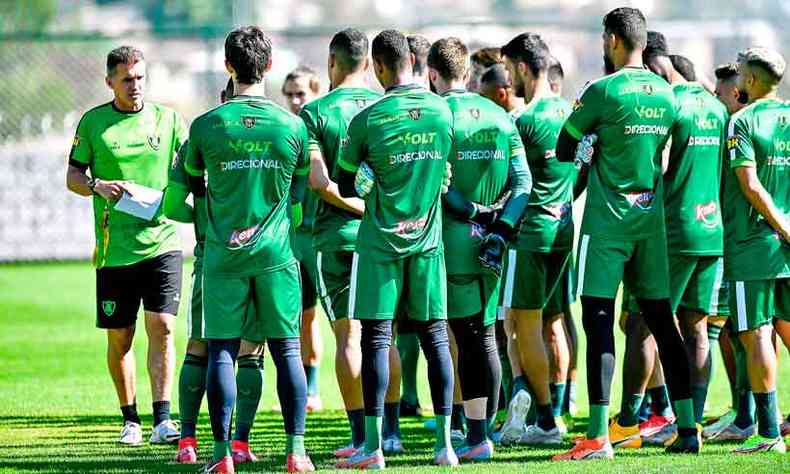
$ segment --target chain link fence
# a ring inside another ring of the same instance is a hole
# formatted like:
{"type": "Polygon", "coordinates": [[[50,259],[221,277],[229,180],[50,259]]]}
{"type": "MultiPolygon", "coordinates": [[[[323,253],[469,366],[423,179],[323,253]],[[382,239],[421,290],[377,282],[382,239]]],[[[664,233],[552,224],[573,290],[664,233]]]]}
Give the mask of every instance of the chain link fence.
{"type": "MultiPolygon", "coordinates": [[[[115,39],[79,36],[20,38],[0,38],[0,76],[4,80],[0,92],[0,262],[52,259],[80,259],[90,257],[94,241],[91,201],[66,191],[65,174],[68,153],[77,123],[84,111],[113,98],[104,82],[106,53],[120,44],[132,44],[144,50],[148,66],[147,100],[163,103],[177,109],[188,122],[201,112],[215,105],[227,79],[223,63],[223,35],[208,34],[159,37],[144,35],[115,39]]],[[[600,27],[567,27],[542,24],[536,27],[482,23],[426,26],[408,33],[420,33],[432,40],[451,35],[460,37],[473,47],[502,44],[519,32],[528,30],[543,34],[566,71],[565,97],[571,98],[584,82],[601,74],[600,27]]],[[[718,63],[733,59],[738,49],[757,43],[781,48],[783,41],[771,26],[762,22],[668,23],[654,26],[667,34],[672,50],[688,56],[696,63],[699,72],[710,77],[712,69],[718,63]]],[[[332,32],[301,30],[274,34],[273,69],[267,78],[268,95],[282,102],[280,91],[281,81],[288,71],[300,64],[312,65],[325,78],[326,50],[332,32]]],[[[182,226],[185,248],[191,248],[192,235],[189,226],[182,226]]],[[[379,28],[370,28],[368,32],[372,38],[379,28]]]]}

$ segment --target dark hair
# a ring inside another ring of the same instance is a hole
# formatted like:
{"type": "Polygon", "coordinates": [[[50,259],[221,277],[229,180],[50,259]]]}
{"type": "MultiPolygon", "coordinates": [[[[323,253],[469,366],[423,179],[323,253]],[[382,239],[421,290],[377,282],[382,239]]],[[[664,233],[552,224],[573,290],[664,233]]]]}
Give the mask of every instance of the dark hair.
{"type": "Polygon", "coordinates": [[[714,74],[717,80],[727,81],[736,78],[738,74],[738,63],[727,63],[717,67],[714,72],[714,74]]]}
{"type": "Polygon", "coordinates": [[[225,88],[224,91],[226,100],[231,98],[235,96],[235,86],[232,78],[229,78],[225,88]]]}
{"type": "Polygon", "coordinates": [[[552,56],[550,64],[547,73],[547,79],[551,84],[563,82],[564,78],[564,71],[562,66],[560,62],[556,58],[552,56]]]}
{"type": "Polygon", "coordinates": [[[669,57],[675,70],[679,73],[688,81],[696,81],[697,79],[694,65],[691,60],[681,55],[670,55],[669,57]]]}
{"type": "Polygon", "coordinates": [[[484,68],[488,68],[493,66],[502,62],[502,54],[500,48],[496,47],[484,47],[473,52],[470,58],[472,62],[481,66],[484,68]]]}
{"type": "Polygon", "coordinates": [[[381,32],[374,38],[371,49],[373,58],[395,72],[399,72],[411,65],[410,58],[410,52],[408,42],[406,38],[400,31],[389,29],[381,32]]]}
{"type": "Polygon", "coordinates": [[[255,84],[262,81],[267,67],[271,59],[272,47],[271,41],[263,31],[256,26],[244,26],[231,31],[225,39],[225,57],[236,72],[236,82],[244,84],[255,84]]]}
{"type": "Polygon", "coordinates": [[[368,54],[369,44],[367,36],[360,30],[353,28],[347,28],[336,33],[333,37],[329,45],[329,49],[330,53],[335,55],[336,60],[340,65],[342,69],[349,71],[356,71],[362,65],[363,65],[368,54]]]}
{"type": "Polygon", "coordinates": [[[417,35],[408,35],[407,40],[410,52],[415,55],[415,62],[413,68],[414,74],[422,75],[425,71],[428,65],[427,61],[431,44],[425,36],[417,35]]]}
{"type": "Polygon", "coordinates": [[[632,50],[640,49],[645,47],[647,40],[647,25],[645,17],[640,10],[628,7],[621,7],[611,11],[603,17],[603,25],[606,33],[613,34],[622,39],[626,47],[632,50]]]}
{"type": "Polygon", "coordinates": [[[665,36],[659,32],[651,30],[647,32],[647,37],[645,46],[642,54],[644,62],[646,62],[653,58],[660,57],[669,57],[669,50],[665,36]]]}
{"type": "Polygon", "coordinates": [[[107,56],[106,69],[108,75],[111,75],[118,64],[127,64],[131,65],[140,61],[144,61],[144,57],[142,51],[135,47],[131,46],[121,46],[109,52],[107,56]]]}
{"type": "Polygon", "coordinates": [[[480,81],[482,86],[484,85],[491,84],[497,87],[507,87],[511,86],[510,78],[509,78],[507,70],[503,64],[494,64],[493,66],[489,67],[481,77],[480,81]]]}
{"type": "Polygon", "coordinates": [[[548,70],[552,57],[548,47],[544,40],[538,35],[533,33],[522,33],[514,38],[501,48],[502,55],[513,60],[524,62],[535,76],[541,72],[548,70]]]}
{"type": "Polygon", "coordinates": [[[320,91],[320,81],[315,70],[307,66],[302,65],[293,70],[286,75],[283,84],[283,88],[287,82],[297,80],[304,77],[309,79],[308,85],[311,91],[317,95],[320,91]]]}
{"type": "Polygon", "coordinates": [[[458,80],[462,79],[468,68],[469,53],[467,48],[463,41],[456,37],[438,39],[431,47],[427,59],[428,66],[436,70],[443,79],[448,80],[458,80]]]}

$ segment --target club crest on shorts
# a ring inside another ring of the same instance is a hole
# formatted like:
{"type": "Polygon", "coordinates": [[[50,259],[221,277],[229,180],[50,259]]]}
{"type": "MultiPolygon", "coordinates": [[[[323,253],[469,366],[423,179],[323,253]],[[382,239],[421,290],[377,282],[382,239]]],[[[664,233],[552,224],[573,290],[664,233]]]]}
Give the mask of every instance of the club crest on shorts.
{"type": "Polygon", "coordinates": [[[114,314],[116,307],[116,302],[114,301],[106,300],[102,302],[102,310],[106,316],[111,316],[114,314]]]}
{"type": "Polygon", "coordinates": [[[156,135],[149,135],[147,139],[148,143],[152,149],[156,151],[160,149],[159,148],[161,143],[161,137],[156,135]]]}
{"type": "Polygon", "coordinates": [[[408,113],[411,119],[415,121],[419,120],[421,117],[421,110],[420,108],[416,108],[414,109],[409,109],[408,113]]]}
{"type": "Polygon", "coordinates": [[[255,126],[256,122],[256,117],[250,116],[244,116],[243,115],[242,120],[243,125],[247,128],[252,128],[255,126]]]}

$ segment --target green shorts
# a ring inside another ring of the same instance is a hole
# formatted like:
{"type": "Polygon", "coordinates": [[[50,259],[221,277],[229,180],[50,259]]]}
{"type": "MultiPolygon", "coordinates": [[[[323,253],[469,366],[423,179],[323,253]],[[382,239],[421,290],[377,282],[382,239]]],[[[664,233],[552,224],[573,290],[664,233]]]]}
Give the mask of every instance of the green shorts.
{"type": "Polygon", "coordinates": [[[482,312],[484,325],[487,326],[494,323],[497,317],[497,307],[501,280],[491,275],[483,274],[469,274],[465,275],[447,275],[447,319],[457,319],[472,316],[482,312]]]}
{"type": "Polygon", "coordinates": [[[446,273],[443,250],[438,248],[427,252],[389,261],[379,261],[367,254],[354,253],[352,268],[348,315],[356,319],[394,319],[398,313],[416,321],[426,321],[432,319],[447,319],[447,306],[446,273]]]}
{"type": "Polygon", "coordinates": [[[302,283],[302,294],[301,299],[303,308],[311,308],[315,306],[317,298],[316,283],[317,279],[316,270],[316,260],[315,251],[312,245],[312,233],[306,231],[298,230],[291,234],[291,245],[295,257],[299,262],[299,267],[302,283]]]}
{"type": "Polygon", "coordinates": [[[545,307],[543,309],[543,316],[552,316],[564,312],[575,302],[576,296],[574,285],[575,281],[575,276],[574,267],[571,255],[563,273],[558,283],[553,292],[549,297],[545,307]]]}
{"type": "MultiPolygon", "coordinates": [[[[555,252],[543,253],[526,250],[519,250],[511,249],[508,253],[503,307],[522,310],[533,310],[544,309],[547,305],[551,296],[555,294],[555,290],[562,281],[569,261],[570,252],[555,252]]],[[[563,294],[560,290],[558,297],[561,304],[563,294]]]]}
{"type": "Polygon", "coordinates": [[[298,265],[294,262],[292,265],[273,271],[249,277],[231,278],[218,278],[203,274],[203,294],[205,337],[209,339],[223,339],[242,338],[252,342],[261,343],[270,338],[277,339],[299,337],[300,333],[301,317],[300,278],[298,265]]]}
{"type": "Polygon", "coordinates": [[[316,251],[316,272],[318,293],[323,309],[330,321],[342,319],[347,319],[353,252],[349,251],[316,251]]]}
{"type": "Polygon", "coordinates": [[[790,322],[790,278],[783,279],[746,281],[738,281],[730,282],[730,292],[729,296],[730,316],[735,332],[741,332],[772,324],[774,319],[779,319],[790,322]]]}
{"type": "Polygon", "coordinates": [[[202,294],[203,274],[202,263],[196,262],[193,268],[191,295],[191,299],[187,314],[187,324],[188,338],[201,341],[205,341],[205,330],[203,310],[203,298],[202,294]]]}
{"type": "MultiPolygon", "coordinates": [[[[669,255],[670,301],[674,313],[680,309],[710,316],[724,316],[728,315],[727,286],[723,280],[723,261],[722,257],[710,256],[669,255]]],[[[639,312],[638,303],[628,288],[624,288],[622,308],[629,312],[639,312]]]]}
{"type": "Polygon", "coordinates": [[[598,236],[582,235],[579,242],[577,284],[581,296],[615,299],[621,282],[625,281],[634,296],[649,299],[661,299],[670,297],[668,261],[665,233],[661,233],[650,238],[637,241],[620,241],[598,236]]]}

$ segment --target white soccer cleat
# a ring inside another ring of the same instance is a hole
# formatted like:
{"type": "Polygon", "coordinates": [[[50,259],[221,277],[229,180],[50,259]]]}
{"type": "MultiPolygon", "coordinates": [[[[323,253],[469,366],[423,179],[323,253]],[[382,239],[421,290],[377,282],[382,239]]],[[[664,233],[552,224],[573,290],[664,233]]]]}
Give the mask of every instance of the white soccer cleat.
{"type": "Polygon", "coordinates": [[[756,434],[756,424],[754,424],[742,429],[733,423],[709,439],[712,441],[745,441],[756,434]]]}
{"type": "Polygon", "coordinates": [[[650,436],[643,438],[643,443],[646,444],[664,446],[667,442],[671,440],[676,436],[677,432],[677,424],[674,423],[666,425],[658,432],[650,436]]]}
{"type": "Polygon", "coordinates": [[[562,443],[562,436],[558,427],[555,426],[552,430],[546,431],[536,425],[531,425],[526,428],[524,433],[518,442],[519,444],[530,445],[557,445],[562,443]]]}
{"type": "Polygon", "coordinates": [[[510,445],[518,442],[524,434],[526,429],[526,418],[532,402],[530,395],[524,390],[519,390],[510,402],[508,408],[507,416],[505,421],[500,430],[500,436],[499,443],[503,445],[510,445]]]}
{"type": "Polygon", "coordinates": [[[712,438],[716,436],[735,421],[737,415],[736,411],[732,409],[720,417],[714,422],[705,426],[702,431],[702,435],[704,439],[712,438]]]}
{"type": "Polygon", "coordinates": [[[126,421],[121,431],[120,436],[118,441],[120,444],[132,446],[143,444],[143,437],[141,425],[137,423],[129,421],[126,421]]]}
{"type": "Polygon", "coordinates": [[[165,420],[152,429],[151,435],[149,439],[149,443],[154,444],[174,444],[180,439],[180,431],[175,421],[171,420],[165,420]]]}
{"type": "Polygon", "coordinates": [[[465,433],[461,430],[451,430],[450,435],[451,440],[451,444],[456,447],[464,443],[466,439],[465,433]]]}
{"type": "Polygon", "coordinates": [[[382,451],[386,454],[400,454],[405,452],[405,450],[400,439],[396,436],[391,436],[382,440],[382,451]]]}

